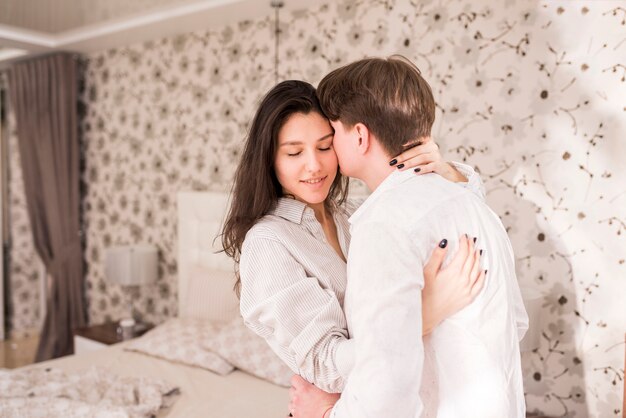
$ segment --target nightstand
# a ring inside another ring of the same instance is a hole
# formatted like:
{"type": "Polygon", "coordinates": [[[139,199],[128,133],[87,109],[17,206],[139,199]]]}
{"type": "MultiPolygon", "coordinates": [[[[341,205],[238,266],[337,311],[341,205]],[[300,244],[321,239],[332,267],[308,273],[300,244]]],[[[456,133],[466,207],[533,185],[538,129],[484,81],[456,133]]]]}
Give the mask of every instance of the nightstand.
{"type": "MultiPolygon", "coordinates": [[[[103,324],[88,326],[74,330],[74,354],[81,354],[98,350],[123,341],[121,335],[118,334],[118,322],[112,322],[103,324]]],[[[134,337],[138,337],[152,328],[150,325],[144,325],[135,330],[134,337]]]]}

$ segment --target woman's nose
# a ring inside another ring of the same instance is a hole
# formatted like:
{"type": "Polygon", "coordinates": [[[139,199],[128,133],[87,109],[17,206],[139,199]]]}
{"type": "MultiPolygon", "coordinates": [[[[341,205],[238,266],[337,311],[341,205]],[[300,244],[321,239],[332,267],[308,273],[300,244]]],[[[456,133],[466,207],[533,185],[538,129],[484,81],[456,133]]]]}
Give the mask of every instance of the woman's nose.
{"type": "Polygon", "coordinates": [[[316,172],[320,170],[322,165],[319,158],[316,154],[317,153],[310,153],[307,159],[307,169],[312,172],[316,172]]]}

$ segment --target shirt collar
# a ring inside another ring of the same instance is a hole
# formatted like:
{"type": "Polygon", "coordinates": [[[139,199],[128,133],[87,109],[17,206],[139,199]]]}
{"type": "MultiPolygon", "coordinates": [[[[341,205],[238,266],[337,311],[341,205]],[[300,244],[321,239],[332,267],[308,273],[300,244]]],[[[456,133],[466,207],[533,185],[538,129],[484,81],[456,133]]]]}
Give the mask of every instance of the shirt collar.
{"type": "Polygon", "coordinates": [[[357,223],[364,213],[366,213],[368,209],[378,198],[382,194],[386,191],[391,189],[402,183],[411,179],[417,177],[413,171],[413,170],[400,171],[396,170],[389,174],[377,188],[374,192],[371,193],[363,203],[353,214],[349,219],[351,225],[357,223]]]}
{"type": "MultiPolygon", "coordinates": [[[[313,209],[306,204],[293,198],[281,197],[278,200],[274,208],[269,213],[273,215],[281,217],[293,223],[302,224],[303,219],[306,218],[312,220],[316,220],[313,209]]],[[[331,213],[337,223],[337,218],[336,213],[339,208],[335,203],[331,201],[330,204],[331,213]]]]}
{"type": "Polygon", "coordinates": [[[281,217],[289,221],[294,223],[301,224],[303,217],[304,213],[308,206],[304,203],[295,199],[283,197],[278,199],[275,208],[269,212],[272,214],[281,217]]]}

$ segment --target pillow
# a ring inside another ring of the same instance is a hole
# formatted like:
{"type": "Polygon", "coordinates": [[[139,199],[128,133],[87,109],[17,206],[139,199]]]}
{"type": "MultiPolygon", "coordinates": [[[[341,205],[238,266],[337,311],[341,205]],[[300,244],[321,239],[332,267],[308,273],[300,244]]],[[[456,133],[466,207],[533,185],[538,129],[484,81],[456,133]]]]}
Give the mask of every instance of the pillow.
{"type": "Polygon", "coordinates": [[[204,340],[203,346],[207,349],[216,353],[236,367],[253,375],[281,386],[289,387],[291,378],[294,373],[272,350],[263,338],[257,335],[246,327],[241,317],[237,317],[230,322],[217,333],[210,336],[204,340]]]}
{"type": "Polygon", "coordinates": [[[124,346],[125,350],[139,352],[170,361],[209,370],[220,375],[225,375],[233,371],[234,367],[218,355],[202,348],[200,342],[217,333],[218,328],[207,321],[192,319],[183,319],[175,318],[167,321],[148,332],[142,337],[132,340],[124,346]]]}
{"type": "Polygon", "coordinates": [[[226,323],[239,315],[239,301],[233,289],[235,281],[235,276],[233,272],[227,272],[209,269],[205,267],[194,265],[189,270],[187,279],[186,294],[179,309],[181,318],[195,318],[208,320],[215,323],[226,323]]]}

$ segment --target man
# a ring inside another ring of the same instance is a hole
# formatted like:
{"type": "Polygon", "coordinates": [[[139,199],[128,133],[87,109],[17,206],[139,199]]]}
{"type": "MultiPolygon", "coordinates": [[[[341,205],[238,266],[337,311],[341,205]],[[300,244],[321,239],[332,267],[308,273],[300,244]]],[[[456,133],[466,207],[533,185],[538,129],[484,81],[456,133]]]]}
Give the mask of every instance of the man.
{"type": "Polygon", "coordinates": [[[435,175],[415,176],[413,172],[400,172],[391,165],[380,164],[403,151],[403,144],[430,135],[435,113],[435,105],[431,90],[417,68],[407,60],[397,56],[386,59],[364,59],[335,70],[323,79],[318,88],[320,102],[335,131],[333,146],[337,154],[342,173],[365,182],[373,193],[350,219],[352,239],[348,261],[348,282],[344,305],[350,333],[355,345],[354,365],[341,399],[333,406],[334,399],[298,378],[294,378],[291,405],[296,418],[439,417],[523,418],[525,414],[519,347],[518,343],[527,327],[527,318],[516,279],[512,249],[506,233],[497,215],[472,193],[435,175]],[[454,237],[464,233],[479,238],[476,245],[484,251],[481,261],[488,274],[484,287],[473,303],[445,321],[422,343],[422,329],[414,325],[421,317],[422,269],[432,247],[441,236],[454,237]]]}

